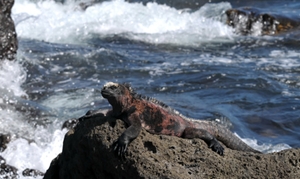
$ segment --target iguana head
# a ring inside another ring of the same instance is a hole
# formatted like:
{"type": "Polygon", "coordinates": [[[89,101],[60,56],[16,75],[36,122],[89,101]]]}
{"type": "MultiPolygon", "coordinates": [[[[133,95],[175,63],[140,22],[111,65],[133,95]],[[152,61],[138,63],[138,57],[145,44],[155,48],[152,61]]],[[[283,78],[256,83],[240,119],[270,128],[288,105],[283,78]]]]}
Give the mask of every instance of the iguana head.
{"type": "Polygon", "coordinates": [[[133,97],[132,94],[132,89],[129,85],[125,84],[120,84],[111,82],[107,82],[103,87],[101,91],[102,96],[107,99],[112,106],[114,110],[125,110],[122,108],[126,108],[131,102],[133,97]]]}

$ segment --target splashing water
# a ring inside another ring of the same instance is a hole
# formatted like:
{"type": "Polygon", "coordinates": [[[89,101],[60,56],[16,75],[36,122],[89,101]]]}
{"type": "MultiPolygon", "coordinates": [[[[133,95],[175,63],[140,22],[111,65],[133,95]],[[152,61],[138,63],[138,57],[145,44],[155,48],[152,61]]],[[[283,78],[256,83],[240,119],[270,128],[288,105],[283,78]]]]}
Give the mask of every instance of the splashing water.
{"type": "Polygon", "coordinates": [[[192,13],[174,9],[165,5],[159,5],[155,3],[149,3],[145,6],[140,3],[129,3],[122,0],[117,0],[101,3],[90,7],[83,11],[78,8],[78,3],[70,2],[62,5],[53,1],[43,1],[36,3],[26,1],[22,1],[14,6],[13,12],[15,21],[17,25],[17,32],[20,37],[36,39],[59,43],[81,43],[86,39],[96,36],[110,36],[116,34],[122,34],[130,39],[158,44],[170,43],[171,44],[198,44],[202,42],[220,39],[226,40],[230,40],[232,35],[232,29],[222,23],[220,14],[224,13],[226,9],[232,8],[229,3],[212,4],[208,4],[202,7],[198,10],[192,13]]]}
{"type": "MultiPolygon", "coordinates": [[[[222,42],[232,42],[235,37],[231,28],[225,25],[222,14],[231,7],[230,3],[206,4],[196,11],[178,10],[165,5],[160,5],[156,3],[149,3],[145,5],[138,3],[129,3],[122,0],[118,0],[100,3],[90,7],[84,11],[78,8],[78,2],[68,1],[64,4],[53,1],[42,1],[16,0],[13,10],[13,17],[16,24],[17,35],[21,39],[28,39],[50,43],[58,43],[67,46],[71,44],[84,44],[91,39],[99,37],[103,38],[117,36],[131,40],[154,44],[165,44],[198,47],[205,43],[222,42]]],[[[51,89],[39,100],[30,99],[29,95],[21,88],[25,83],[29,83],[37,79],[30,81],[26,78],[28,74],[27,66],[22,65],[25,51],[19,51],[18,61],[14,62],[4,61],[0,67],[0,107],[1,121],[0,132],[13,134],[13,140],[8,145],[7,149],[0,154],[6,159],[7,163],[18,168],[20,177],[22,178],[21,172],[26,168],[38,169],[44,173],[49,166],[51,161],[61,152],[63,137],[67,130],[60,130],[62,120],[73,117],[79,117],[83,107],[90,108],[97,106],[94,102],[104,100],[93,95],[95,89],[87,89],[79,90],[75,88],[65,93],[64,89],[51,89]],[[46,117],[51,119],[52,123],[42,126],[36,126],[29,122],[29,118],[37,118],[41,116],[31,116],[26,106],[34,106],[34,110],[46,109],[48,113],[54,113],[46,117]],[[26,110],[18,110],[20,104],[26,110]],[[63,119],[64,115],[68,117],[63,119]],[[80,104],[84,100],[84,104],[80,104]]],[[[149,72],[151,77],[179,74],[184,73],[185,67],[194,66],[200,66],[204,63],[224,66],[236,63],[254,63],[247,58],[231,59],[222,54],[216,57],[204,52],[185,61],[165,61],[131,68],[139,68],[139,70],[149,72]]],[[[273,50],[268,57],[257,59],[257,67],[272,64],[288,68],[296,64],[300,53],[290,51],[286,53],[280,50],[273,50]],[[284,55],[285,60],[279,59],[280,55],[284,55]]],[[[63,71],[67,66],[52,65],[53,69],[43,67],[47,60],[43,61],[45,57],[58,55],[47,49],[42,49],[43,56],[35,59],[34,53],[30,52],[25,61],[31,65],[37,67],[41,71],[46,71],[45,75],[54,71],[63,71]]],[[[283,144],[274,145],[266,144],[259,145],[256,139],[242,139],[248,144],[261,151],[272,152],[290,148],[290,146],[283,144]]],[[[67,83],[75,79],[69,77],[60,83],[67,83]]],[[[106,53],[112,53],[108,49],[100,49],[106,53]]],[[[94,52],[84,54],[85,59],[94,52]]],[[[75,71],[82,66],[73,67],[70,68],[75,71]]],[[[67,53],[65,58],[74,57],[67,53]]],[[[190,82],[181,82],[182,86],[190,82]]],[[[101,79],[97,79],[97,84],[99,85],[101,79]]],[[[53,82],[45,81],[45,85],[53,82]]],[[[196,69],[192,72],[201,72],[196,69]]],[[[220,78],[227,76],[222,74],[220,78]]]]}

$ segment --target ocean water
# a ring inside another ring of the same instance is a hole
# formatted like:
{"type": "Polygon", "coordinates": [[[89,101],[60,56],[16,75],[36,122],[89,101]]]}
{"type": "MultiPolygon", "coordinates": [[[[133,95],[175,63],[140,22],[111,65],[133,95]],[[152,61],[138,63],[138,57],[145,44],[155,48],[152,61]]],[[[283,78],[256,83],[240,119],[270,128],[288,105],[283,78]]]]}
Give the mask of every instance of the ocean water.
{"type": "Polygon", "coordinates": [[[16,0],[12,12],[19,40],[19,48],[16,61],[10,62],[4,61],[0,68],[0,133],[12,134],[12,140],[5,151],[0,154],[6,159],[7,163],[18,168],[20,174],[26,168],[33,168],[45,172],[54,158],[61,152],[63,139],[66,130],[61,130],[62,123],[66,120],[83,116],[87,110],[110,107],[107,101],[100,96],[101,87],[108,81],[129,83],[140,93],[160,100],[187,116],[198,119],[213,119],[223,116],[229,119],[233,131],[247,143],[253,147],[266,153],[300,147],[300,119],[299,115],[300,101],[300,62],[299,35],[297,31],[274,36],[260,36],[259,26],[256,32],[249,36],[236,35],[232,28],[225,25],[226,18],[224,13],[227,9],[244,6],[251,6],[274,12],[299,16],[300,5],[299,1],[253,1],[243,3],[236,1],[206,3],[206,1],[200,1],[196,4],[192,1],[134,1],[128,2],[123,0],[105,1],[82,10],[78,4],[83,1],[16,0]]]}

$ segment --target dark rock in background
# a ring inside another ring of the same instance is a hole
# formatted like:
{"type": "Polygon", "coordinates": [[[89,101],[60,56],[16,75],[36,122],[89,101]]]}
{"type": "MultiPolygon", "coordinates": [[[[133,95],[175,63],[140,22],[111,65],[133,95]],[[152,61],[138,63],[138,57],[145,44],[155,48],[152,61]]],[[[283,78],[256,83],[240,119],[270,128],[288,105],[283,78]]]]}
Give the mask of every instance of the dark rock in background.
{"type": "Polygon", "coordinates": [[[140,134],[129,146],[124,159],[118,158],[114,153],[111,146],[126,128],[122,121],[99,115],[85,120],[80,121],[75,128],[70,130],[65,136],[62,153],[53,160],[44,177],[46,179],[59,178],[63,179],[106,178],[168,178],[176,179],[193,178],[297,178],[300,174],[300,149],[291,149],[269,154],[257,154],[237,151],[226,148],[224,156],[221,156],[210,150],[205,142],[199,139],[188,140],[172,136],[154,135],[142,130],[140,134]]]}
{"type": "Polygon", "coordinates": [[[23,176],[37,177],[38,176],[44,176],[44,173],[40,171],[33,169],[27,169],[29,168],[25,169],[22,173],[23,176]]]}
{"type": "Polygon", "coordinates": [[[0,152],[2,152],[7,148],[7,144],[10,142],[11,138],[12,137],[8,134],[1,134],[0,132],[0,152]]]}
{"type": "Polygon", "coordinates": [[[18,178],[17,169],[14,167],[7,164],[6,165],[6,161],[1,155],[0,158],[0,178],[7,179],[14,179],[18,178]]]}
{"type": "Polygon", "coordinates": [[[0,0],[0,25],[1,23],[0,30],[0,60],[6,59],[10,60],[14,60],[17,51],[18,45],[16,32],[14,23],[11,17],[11,9],[14,3],[14,0],[0,0]]]}
{"type": "Polygon", "coordinates": [[[254,32],[258,30],[257,27],[258,26],[260,27],[261,35],[274,35],[289,31],[295,29],[299,30],[300,24],[300,19],[298,16],[294,16],[286,14],[285,15],[273,13],[271,12],[267,12],[263,9],[254,8],[246,7],[240,7],[242,8],[230,9],[226,11],[227,19],[226,23],[234,28],[236,33],[244,35],[250,35],[254,32]]]}
{"type": "MultiPolygon", "coordinates": [[[[14,23],[11,17],[11,10],[14,3],[14,0],[0,0],[0,54],[0,60],[8,59],[9,60],[14,60],[15,58],[16,53],[17,49],[17,40],[14,23]]],[[[17,169],[14,167],[7,164],[6,165],[6,161],[1,155],[0,157],[0,178],[6,179],[14,179],[19,177],[17,173],[17,169]]],[[[4,151],[11,139],[10,135],[2,134],[0,134],[0,152],[4,151]]]]}

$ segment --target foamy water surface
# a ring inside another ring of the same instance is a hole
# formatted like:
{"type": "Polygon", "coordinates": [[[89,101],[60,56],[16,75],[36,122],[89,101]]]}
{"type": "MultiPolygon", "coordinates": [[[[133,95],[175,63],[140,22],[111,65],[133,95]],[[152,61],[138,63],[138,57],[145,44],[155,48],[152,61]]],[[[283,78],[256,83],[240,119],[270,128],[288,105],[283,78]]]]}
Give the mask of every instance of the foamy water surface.
{"type": "Polygon", "coordinates": [[[17,62],[4,62],[0,67],[0,108],[1,120],[0,132],[12,134],[12,140],[5,151],[0,154],[6,159],[7,163],[19,169],[20,178],[22,178],[21,172],[26,168],[33,168],[45,172],[54,158],[61,152],[63,139],[66,130],[61,130],[62,123],[66,120],[81,117],[87,110],[110,107],[101,96],[100,89],[108,81],[131,83],[140,93],[157,98],[186,115],[195,118],[212,118],[216,113],[228,117],[233,124],[233,131],[247,143],[262,152],[274,152],[293,147],[300,147],[297,142],[300,138],[300,128],[298,108],[300,108],[299,80],[300,50],[293,46],[294,41],[283,36],[269,37],[260,37],[258,33],[250,37],[237,36],[230,27],[226,26],[224,12],[232,7],[230,2],[204,5],[197,10],[179,9],[155,3],[129,3],[122,0],[108,1],[91,6],[84,11],[79,8],[78,1],[68,1],[63,4],[53,1],[16,0],[12,11],[20,44],[17,62]]]}

